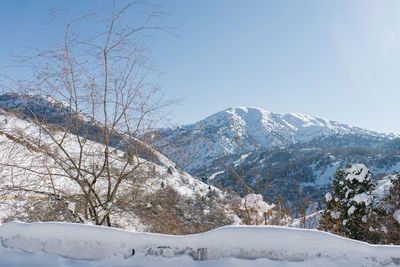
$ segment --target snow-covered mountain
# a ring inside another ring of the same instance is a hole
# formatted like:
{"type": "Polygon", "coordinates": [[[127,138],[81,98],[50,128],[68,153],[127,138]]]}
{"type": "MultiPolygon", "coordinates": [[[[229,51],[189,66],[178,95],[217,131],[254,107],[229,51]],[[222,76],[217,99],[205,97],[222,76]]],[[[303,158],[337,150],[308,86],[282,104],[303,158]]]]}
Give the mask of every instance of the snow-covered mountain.
{"type": "Polygon", "coordinates": [[[312,116],[294,113],[284,114],[273,113],[256,107],[232,107],[208,117],[196,123],[173,128],[167,128],[160,131],[161,139],[158,144],[166,155],[183,165],[186,170],[190,171],[205,167],[216,159],[238,154],[245,154],[257,150],[262,150],[278,148],[285,148],[293,144],[307,142],[319,137],[325,137],[335,135],[358,135],[372,137],[378,139],[391,139],[396,135],[380,133],[312,116]]]}
{"type": "Polygon", "coordinates": [[[260,184],[270,188],[265,196],[271,197],[270,201],[275,202],[276,198],[283,197],[293,199],[299,185],[304,193],[316,200],[321,199],[322,195],[328,190],[337,167],[355,163],[363,163],[373,172],[376,177],[392,173],[400,168],[400,140],[398,135],[381,133],[347,125],[338,122],[307,115],[292,113],[283,115],[274,113],[257,108],[232,107],[208,117],[196,123],[172,128],[164,128],[159,131],[159,139],[156,143],[161,152],[179,164],[183,169],[196,176],[215,184],[241,191],[243,181],[256,191],[260,184]]]}

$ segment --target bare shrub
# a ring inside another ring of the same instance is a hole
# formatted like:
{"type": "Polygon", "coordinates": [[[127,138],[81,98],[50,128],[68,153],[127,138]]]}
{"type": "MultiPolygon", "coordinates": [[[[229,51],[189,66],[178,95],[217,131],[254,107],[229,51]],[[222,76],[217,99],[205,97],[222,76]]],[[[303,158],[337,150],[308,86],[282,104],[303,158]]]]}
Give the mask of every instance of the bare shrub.
{"type": "Polygon", "coordinates": [[[210,191],[207,196],[196,195],[194,199],[190,197],[186,197],[181,195],[171,187],[167,186],[156,191],[152,194],[146,195],[141,202],[137,202],[135,211],[141,219],[144,224],[149,226],[148,231],[167,234],[189,234],[202,232],[233,223],[227,215],[220,200],[216,199],[215,192],[210,191]]]}

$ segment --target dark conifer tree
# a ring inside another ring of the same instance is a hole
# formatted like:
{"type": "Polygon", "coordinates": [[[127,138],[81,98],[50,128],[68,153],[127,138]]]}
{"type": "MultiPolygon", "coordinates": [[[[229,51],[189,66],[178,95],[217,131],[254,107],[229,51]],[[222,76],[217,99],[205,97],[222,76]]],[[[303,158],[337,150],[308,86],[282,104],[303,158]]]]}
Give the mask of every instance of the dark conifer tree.
{"type": "Polygon", "coordinates": [[[372,174],[364,164],[355,164],[344,169],[340,168],[335,173],[331,192],[326,194],[326,207],[322,214],[320,222],[320,229],[329,231],[351,238],[361,240],[367,240],[368,236],[367,219],[372,209],[373,199],[372,192],[375,186],[372,180],[372,174]]]}

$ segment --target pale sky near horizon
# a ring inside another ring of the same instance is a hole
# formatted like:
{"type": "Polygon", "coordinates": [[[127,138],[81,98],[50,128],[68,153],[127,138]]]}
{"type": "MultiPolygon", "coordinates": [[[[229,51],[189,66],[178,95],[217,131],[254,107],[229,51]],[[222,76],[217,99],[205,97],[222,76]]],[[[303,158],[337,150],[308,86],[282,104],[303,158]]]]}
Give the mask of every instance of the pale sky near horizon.
{"type": "MultiPolygon", "coordinates": [[[[160,33],[155,34],[152,43],[153,56],[161,75],[155,82],[170,96],[184,97],[183,102],[172,109],[175,116],[173,120],[176,124],[192,123],[231,106],[256,106],[273,112],[284,113],[294,112],[317,116],[377,131],[400,133],[400,1],[392,0],[373,1],[369,0],[340,0],[330,1],[308,0],[301,1],[279,0],[251,0],[247,1],[231,0],[165,0],[163,9],[170,14],[164,21],[168,26],[177,26],[176,36],[160,33]]],[[[19,52],[25,46],[48,47],[52,45],[57,28],[46,20],[48,12],[46,8],[64,7],[65,1],[34,0],[2,0],[0,10],[0,72],[9,72],[4,66],[12,62],[8,53],[12,50],[19,52]]],[[[105,6],[106,1],[83,1],[71,0],[72,11],[93,6],[105,6]]]]}

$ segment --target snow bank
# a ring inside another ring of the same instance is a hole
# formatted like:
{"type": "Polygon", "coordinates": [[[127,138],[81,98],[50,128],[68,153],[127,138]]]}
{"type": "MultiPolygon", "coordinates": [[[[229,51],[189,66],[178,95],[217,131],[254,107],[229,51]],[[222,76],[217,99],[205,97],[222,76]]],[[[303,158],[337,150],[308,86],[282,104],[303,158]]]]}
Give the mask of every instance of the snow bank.
{"type": "Polygon", "coordinates": [[[35,223],[29,224],[12,222],[0,225],[0,250],[19,249],[29,253],[43,253],[59,255],[70,259],[85,260],[98,260],[113,257],[124,259],[163,256],[168,258],[179,255],[187,255],[196,260],[215,260],[227,257],[233,257],[241,259],[254,259],[265,258],[271,260],[291,261],[295,262],[314,261],[318,259],[325,259],[330,262],[335,261],[357,262],[363,265],[400,264],[400,246],[377,246],[336,236],[331,234],[314,230],[293,229],[284,227],[230,226],[217,229],[201,234],[182,236],[175,236],[145,233],[136,233],[110,228],[86,225],[59,223],[35,223]]]}

